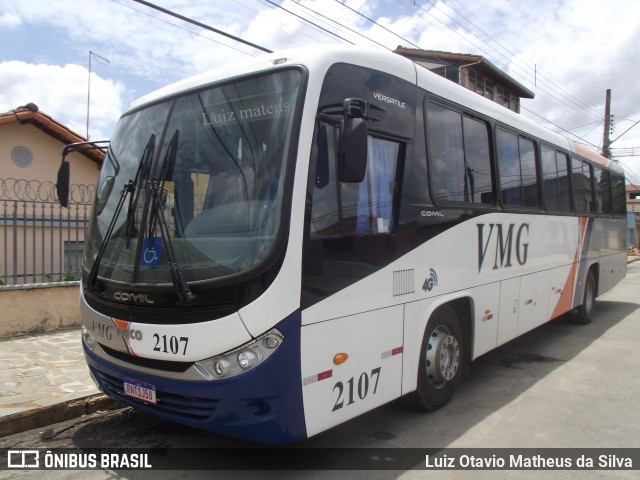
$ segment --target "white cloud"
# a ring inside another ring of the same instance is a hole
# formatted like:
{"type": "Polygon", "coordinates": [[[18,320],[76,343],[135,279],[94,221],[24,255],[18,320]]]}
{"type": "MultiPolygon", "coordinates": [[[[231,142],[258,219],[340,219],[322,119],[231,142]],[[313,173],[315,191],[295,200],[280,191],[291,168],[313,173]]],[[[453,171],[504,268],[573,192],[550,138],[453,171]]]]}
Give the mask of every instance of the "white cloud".
{"type": "MultiPolygon", "coordinates": [[[[35,103],[44,112],[65,124],[78,133],[84,136],[86,132],[87,98],[88,88],[88,71],[85,67],[74,65],[59,66],[55,65],[31,64],[19,61],[0,62],[0,111],[7,111],[29,103],[35,103]]],[[[104,137],[112,133],[108,130],[123,108],[121,101],[123,86],[92,73],[90,118],[91,138],[104,137]]]]}
{"type": "MultiPolygon", "coordinates": [[[[606,6],[599,0],[448,0],[444,1],[346,0],[346,6],[332,0],[286,0],[277,4],[319,25],[313,26],[266,2],[255,0],[157,0],[156,4],[273,50],[296,46],[341,41],[320,28],[325,28],[356,44],[382,44],[391,49],[413,43],[423,48],[481,54],[536,93],[536,100],[523,102],[524,106],[568,129],[603,117],[605,89],[613,89],[613,111],[618,118],[617,135],[640,117],[640,89],[636,89],[634,60],[640,52],[640,2],[608,0],[606,6]],[[537,86],[532,83],[537,65],[537,86]],[[372,24],[364,15],[386,28],[372,24]]],[[[92,84],[91,127],[108,135],[125,104],[153,89],[210,68],[242,60],[262,52],[128,0],[30,0],[3,0],[0,25],[18,35],[41,38],[42,48],[34,42],[30,68],[13,66],[20,77],[15,77],[5,62],[1,75],[0,105],[6,110],[33,100],[49,113],[67,115],[71,126],[83,133],[86,119],[86,65],[89,49],[111,59],[109,67],[95,66],[96,80],[92,84]],[[48,34],[65,41],[64,48],[46,46],[48,34]],[[85,64],[74,71],[70,63],[85,64]],[[20,78],[21,85],[6,80],[20,78]],[[36,96],[49,97],[38,102],[36,96]],[[55,64],[61,70],[53,74],[55,64]]],[[[640,145],[640,125],[616,142],[617,147],[640,145]]],[[[602,129],[590,127],[575,132],[598,144],[602,129]]],[[[11,49],[0,46],[5,60],[26,60],[6,55],[11,49]]]]}
{"type": "Polygon", "coordinates": [[[21,25],[21,20],[19,16],[12,12],[4,12],[0,14],[0,27],[7,28],[15,27],[21,25]]]}

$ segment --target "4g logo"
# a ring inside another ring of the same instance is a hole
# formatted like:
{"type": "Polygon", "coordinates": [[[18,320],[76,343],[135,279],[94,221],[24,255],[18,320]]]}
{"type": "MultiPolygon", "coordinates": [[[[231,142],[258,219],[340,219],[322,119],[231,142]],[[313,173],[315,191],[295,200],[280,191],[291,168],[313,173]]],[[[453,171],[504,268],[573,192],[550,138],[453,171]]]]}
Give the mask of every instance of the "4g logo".
{"type": "Polygon", "coordinates": [[[422,288],[424,292],[431,291],[438,283],[438,279],[436,271],[432,268],[430,268],[430,272],[429,277],[426,278],[423,284],[422,288]]]}

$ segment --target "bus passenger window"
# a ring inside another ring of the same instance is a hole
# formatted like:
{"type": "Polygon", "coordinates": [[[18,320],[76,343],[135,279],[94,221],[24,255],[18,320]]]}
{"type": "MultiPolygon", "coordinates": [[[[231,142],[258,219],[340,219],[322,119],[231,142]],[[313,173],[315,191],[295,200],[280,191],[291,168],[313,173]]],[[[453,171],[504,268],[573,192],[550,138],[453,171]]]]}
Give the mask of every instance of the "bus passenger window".
{"type": "Polygon", "coordinates": [[[488,128],[486,123],[436,104],[428,104],[428,129],[427,134],[429,150],[429,161],[433,199],[437,203],[465,202],[463,203],[490,204],[494,203],[488,128]]]}
{"type": "Polygon", "coordinates": [[[503,203],[508,206],[513,205],[522,205],[520,168],[517,136],[498,129],[497,136],[498,157],[500,173],[501,195],[503,203]]]}
{"type": "Polygon", "coordinates": [[[539,207],[540,204],[538,192],[538,186],[534,145],[533,141],[519,137],[519,143],[521,174],[523,190],[523,205],[529,207],[539,207]]]}
{"type": "Polygon", "coordinates": [[[427,138],[429,150],[429,163],[433,198],[436,203],[457,202],[468,201],[467,187],[467,175],[465,169],[462,128],[462,117],[460,113],[435,104],[430,104],[428,108],[428,124],[427,138]]]}
{"type": "Polygon", "coordinates": [[[595,204],[592,195],[592,177],[590,165],[577,158],[572,158],[573,174],[574,200],[576,208],[576,213],[596,213],[595,204]]]}
{"type": "Polygon", "coordinates": [[[543,178],[543,184],[545,204],[548,209],[552,211],[571,211],[571,198],[566,155],[543,145],[541,158],[543,178]]]}
{"type": "Polygon", "coordinates": [[[611,194],[611,186],[609,172],[598,166],[594,166],[594,188],[596,208],[598,213],[608,215],[612,215],[611,194]]]}
{"type": "Polygon", "coordinates": [[[515,206],[540,207],[540,200],[538,190],[538,185],[535,150],[533,141],[502,130],[497,130],[497,146],[501,185],[501,197],[505,206],[515,206]]]}
{"type": "Polygon", "coordinates": [[[465,190],[465,201],[473,203],[493,204],[495,200],[493,189],[491,162],[488,131],[488,127],[486,123],[469,117],[463,116],[464,142],[464,148],[466,165],[465,170],[466,175],[465,190]]]}
{"type": "Polygon", "coordinates": [[[626,215],[626,202],[625,181],[623,176],[613,173],[611,174],[612,182],[613,206],[613,211],[614,215],[626,215]]]}
{"type": "Polygon", "coordinates": [[[569,163],[568,156],[565,154],[560,152],[556,152],[556,157],[558,176],[558,201],[557,206],[559,211],[572,211],[571,200],[571,194],[569,176],[569,163]]]}

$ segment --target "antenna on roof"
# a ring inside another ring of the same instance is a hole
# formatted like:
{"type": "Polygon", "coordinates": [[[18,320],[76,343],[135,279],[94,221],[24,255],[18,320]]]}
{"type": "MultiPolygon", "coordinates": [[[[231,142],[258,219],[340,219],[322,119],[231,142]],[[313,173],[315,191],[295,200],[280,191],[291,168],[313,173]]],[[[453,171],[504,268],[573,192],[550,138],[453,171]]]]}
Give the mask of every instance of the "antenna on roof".
{"type": "Polygon", "coordinates": [[[88,84],[87,105],[87,109],[86,132],[86,140],[89,140],[89,122],[90,100],[91,76],[91,64],[92,56],[96,58],[100,63],[105,64],[110,64],[110,60],[102,56],[95,53],[96,52],[89,51],[89,56],[88,79],[88,84]]]}

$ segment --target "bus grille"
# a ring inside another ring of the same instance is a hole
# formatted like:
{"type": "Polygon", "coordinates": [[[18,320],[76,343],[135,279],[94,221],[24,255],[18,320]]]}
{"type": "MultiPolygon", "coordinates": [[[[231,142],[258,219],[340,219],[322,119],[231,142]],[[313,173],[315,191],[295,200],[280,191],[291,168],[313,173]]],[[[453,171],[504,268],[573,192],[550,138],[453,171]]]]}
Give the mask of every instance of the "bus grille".
{"type": "Polygon", "coordinates": [[[166,361],[135,356],[130,354],[113,349],[102,344],[100,344],[101,348],[110,356],[119,360],[142,367],[164,371],[173,372],[184,372],[190,368],[194,363],[188,362],[166,361]]]}
{"type": "Polygon", "coordinates": [[[215,415],[219,400],[182,395],[156,390],[156,404],[149,404],[131,397],[125,395],[124,391],[123,380],[117,378],[100,371],[94,368],[91,368],[93,374],[98,380],[106,394],[124,403],[151,412],[164,413],[173,417],[180,418],[191,421],[206,421],[210,419],[215,415]]]}

